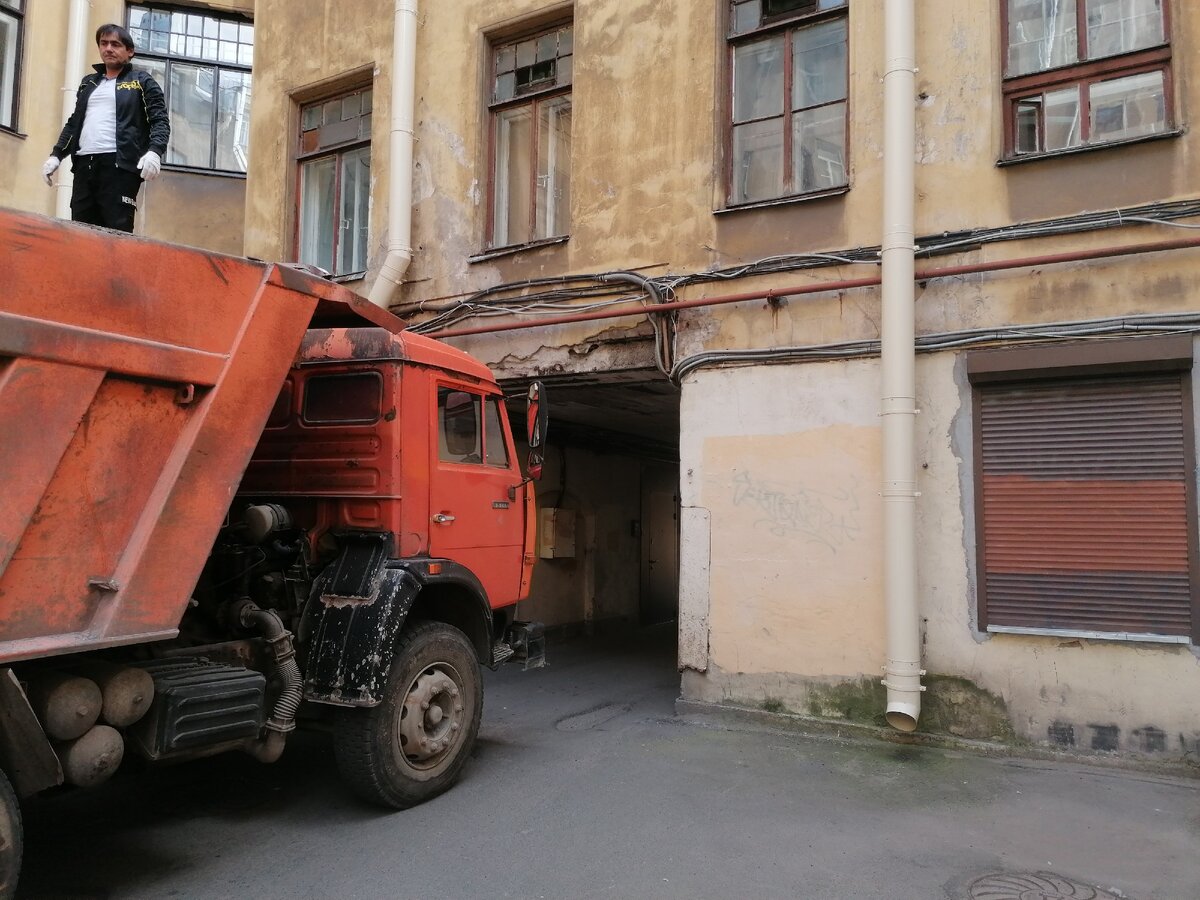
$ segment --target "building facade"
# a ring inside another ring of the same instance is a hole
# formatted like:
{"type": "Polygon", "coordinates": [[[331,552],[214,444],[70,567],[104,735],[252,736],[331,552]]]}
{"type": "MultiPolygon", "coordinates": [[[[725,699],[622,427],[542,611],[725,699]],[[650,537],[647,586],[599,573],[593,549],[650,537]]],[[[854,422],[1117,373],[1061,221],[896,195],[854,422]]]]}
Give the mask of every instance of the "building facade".
{"type": "Polygon", "coordinates": [[[70,194],[68,162],[54,175],[59,187],[46,187],[40,171],[68,116],[77,84],[99,59],[94,37],[97,27],[110,22],[129,27],[137,45],[134,65],[151,71],[166,93],[173,131],[161,178],[142,187],[135,227],[139,234],[228,253],[241,254],[253,55],[253,0],[178,5],[153,2],[124,3],[119,0],[8,0],[0,4],[0,191],[3,205],[53,216],[70,194]]]}
{"type": "MultiPolygon", "coordinates": [[[[148,211],[146,227],[160,236],[318,266],[366,294],[389,248],[389,185],[411,178],[412,261],[391,306],[416,329],[442,336],[486,361],[515,394],[536,377],[550,386],[551,444],[539,493],[539,564],[523,615],[555,625],[678,621],[682,697],[861,723],[882,722],[887,621],[883,534],[879,250],[883,242],[884,18],[869,0],[471,0],[418,6],[412,166],[393,171],[394,89],[394,1],[257,0],[253,23],[253,103],[246,140],[244,222],[212,174],[179,164],[162,181],[186,214],[148,211]],[[194,226],[212,211],[210,238],[169,231],[194,226]]],[[[1183,760],[1199,752],[1200,607],[1193,388],[1200,264],[1200,145],[1187,128],[1200,88],[1192,77],[1200,14],[1183,0],[917,0],[916,59],[916,573],[925,692],[920,728],[965,737],[1183,760]]],[[[36,175],[60,122],[58,105],[30,100],[29,59],[62,59],[65,23],[40,0],[0,0],[0,20],[17,21],[23,65],[15,123],[0,134],[13,205],[49,211],[54,205],[36,175]]],[[[184,14],[183,55],[172,58],[169,26],[159,70],[187,81],[208,57],[187,55],[187,8],[96,2],[93,23],[141,11],[184,14]]],[[[231,158],[214,142],[209,163],[231,158]]]]}

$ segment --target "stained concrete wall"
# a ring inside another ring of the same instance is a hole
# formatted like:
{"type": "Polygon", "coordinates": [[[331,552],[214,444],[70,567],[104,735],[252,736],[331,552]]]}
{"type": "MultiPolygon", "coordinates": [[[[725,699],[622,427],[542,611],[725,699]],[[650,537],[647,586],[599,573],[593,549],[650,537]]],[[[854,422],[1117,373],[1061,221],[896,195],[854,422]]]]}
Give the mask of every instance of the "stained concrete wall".
{"type": "MultiPolygon", "coordinates": [[[[698,699],[774,705],[824,717],[874,721],[881,715],[879,673],[885,653],[881,563],[880,430],[876,417],[879,370],[875,360],[700,372],[683,385],[683,506],[713,522],[708,580],[689,586],[681,600],[683,633],[696,628],[708,633],[708,648],[697,648],[682,662],[699,670],[684,674],[684,695],[698,699]]],[[[974,510],[970,391],[961,354],[921,356],[918,366],[918,588],[925,666],[930,673],[926,709],[939,711],[938,727],[973,739],[1015,738],[1061,746],[1194,756],[1200,741],[1195,699],[1200,689],[1200,665],[1193,650],[1179,646],[981,633],[975,619],[974,510]]],[[[685,569],[704,552],[685,545],[685,569]]]]}
{"type": "MultiPolygon", "coordinates": [[[[54,216],[57,190],[44,185],[40,171],[63,126],[62,102],[69,5],[67,1],[27,3],[21,71],[21,92],[17,134],[0,130],[0,205],[54,216]]],[[[221,252],[242,254],[245,179],[164,170],[159,179],[141,189],[136,229],[139,234],[221,252]]],[[[73,85],[99,60],[92,37],[97,27],[108,22],[125,23],[126,5],[122,0],[89,0],[87,70],[72,74],[73,85]]],[[[255,0],[229,0],[222,2],[185,4],[197,8],[253,14],[255,0]]],[[[69,171],[69,162],[63,162],[64,171],[69,171]]]]}

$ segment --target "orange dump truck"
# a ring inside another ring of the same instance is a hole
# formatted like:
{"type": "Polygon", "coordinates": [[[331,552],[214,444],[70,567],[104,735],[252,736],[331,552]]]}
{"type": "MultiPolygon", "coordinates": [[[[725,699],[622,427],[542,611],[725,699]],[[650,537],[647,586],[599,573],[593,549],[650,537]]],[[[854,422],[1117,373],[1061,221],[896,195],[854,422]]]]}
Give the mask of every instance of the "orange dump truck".
{"type": "MultiPolygon", "coordinates": [[[[63,783],[86,787],[107,779],[127,754],[168,762],[236,749],[273,762],[297,724],[331,723],[338,766],[351,788],[370,801],[403,809],[451,786],[470,753],[483,709],[480,667],[513,659],[539,665],[543,645],[537,624],[515,622],[514,607],[527,593],[533,558],[533,491],[519,466],[502,393],[487,368],[461,351],[403,331],[400,321],[339,286],[289,267],[225,257],[0,209],[0,473],[0,895],[14,891],[22,847],[18,800],[63,783]]],[[[537,384],[527,409],[532,474],[546,424],[537,384]]]]}

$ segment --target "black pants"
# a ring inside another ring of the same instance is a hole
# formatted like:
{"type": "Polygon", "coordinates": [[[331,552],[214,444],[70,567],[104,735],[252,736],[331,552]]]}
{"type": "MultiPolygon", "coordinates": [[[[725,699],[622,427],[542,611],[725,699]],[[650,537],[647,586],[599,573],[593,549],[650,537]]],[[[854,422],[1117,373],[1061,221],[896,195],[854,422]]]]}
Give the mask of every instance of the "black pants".
{"type": "Polygon", "coordinates": [[[133,232],[137,195],[141,185],[140,173],[127,171],[117,167],[115,154],[76,155],[72,157],[73,185],[71,212],[73,221],[129,232],[133,232]]]}

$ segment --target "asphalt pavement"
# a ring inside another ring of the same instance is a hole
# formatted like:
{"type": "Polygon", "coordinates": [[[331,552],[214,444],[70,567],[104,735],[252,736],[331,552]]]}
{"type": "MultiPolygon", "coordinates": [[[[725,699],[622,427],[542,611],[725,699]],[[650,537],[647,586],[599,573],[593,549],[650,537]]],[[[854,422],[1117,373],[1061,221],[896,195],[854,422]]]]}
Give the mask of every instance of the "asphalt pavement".
{"type": "Polygon", "coordinates": [[[236,754],[143,772],[133,765],[93,791],[65,791],[33,800],[25,808],[27,845],[22,898],[417,898],[878,898],[884,900],[1059,900],[1063,898],[1167,900],[1200,899],[1200,781],[1065,763],[988,758],[961,751],[817,740],[782,731],[721,727],[677,716],[673,632],[661,632],[551,643],[546,670],[487,673],[481,739],[461,782],[447,794],[414,810],[388,813],[362,805],[339,784],[327,735],[301,734],[272,767],[236,754]]]}

